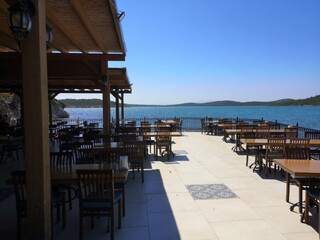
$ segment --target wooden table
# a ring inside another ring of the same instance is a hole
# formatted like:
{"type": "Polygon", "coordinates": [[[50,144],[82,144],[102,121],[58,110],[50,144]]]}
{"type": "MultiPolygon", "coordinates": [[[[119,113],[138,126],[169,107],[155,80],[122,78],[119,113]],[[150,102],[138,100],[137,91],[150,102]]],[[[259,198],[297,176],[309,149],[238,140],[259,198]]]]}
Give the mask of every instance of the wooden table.
{"type": "MultiPolygon", "coordinates": [[[[248,146],[263,146],[268,145],[268,139],[262,139],[258,138],[260,139],[241,139],[241,141],[242,143],[247,145],[248,146]]],[[[306,146],[311,147],[320,147],[320,139],[310,139],[310,141],[308,145],[306,146]]],[[[290,147],[290,139],[287,139],[285,145],[289,147],[290,147]]],[[[274,144],[272,145],[276,145],[278,144],[274,144]]],[[[271,145],[270,143],[269,145],[271,145]]]]}
{"type": "Polygon", "coordinates": [[[124,149],[125,147],[123,143],[124,142],[105,142],[107,143],[103,143],[95,145],[93,149],[97,152],[102,151],[120,151],[124,149]]]}
{"type": "MultiPolygon", "coordinates": [[[[51,180],[52,184],[77,184],[77,176],[76,171],[85,169],[88,170],[100,170],[98,169],[105,170],[112,169],[112,165],[110,164],[75,164],[69,167],[64,166],[64,167],[59,166],[55,166],[51,168],[51,180]]],[[[128,170],[115,170],[114,173],[114,181],[117,182],[126,182],[128,173],[128,170]]]]}
{"type": "MultiPolygon", "coordinates": [[[[248,164],[248,152],[249,147],[253,146],[260,147],[269,145],[270,146],[276,146],[280,144],[274,143],[269,143],[268,145],[268,139],[241,139],[242,144],[246,144],[246,161],[248,164]]],[[[320,139],[310,139],[310,141],[308,145],[305,146],[307,147],[320,147],[320,139]]],[[[258,161],[254,163],[252,163],[259,167],[259,172],[261,169],[261,161],[260,156],[257,157],[258,161]]],[[[284,145],[287,147],[289,147],[292,145],[296,146],[294,145],[296,144],[290,144],[290,139],[287,139],[284,145]]]]}
{"type": "Polygon", "coordinates": [[[167,124],[171,124],[176,125],[180,123],[178,121],[170,120],[161,120],[161,122],[167,124]]]}
{"type": "Polygon", "coordinates": [[[166,137],[178,137],[183,136],[182,133],[178,132],[143,132],[142,135],[146,137],[159,137],[157,136],[166,137]]]}
{"type": "Polygon", "coordinates": [[[296,177],[320,177],[320,161],[318,160],[311,160],[291,159],[275,159],[274,162],[287,172],[296,177]]]}

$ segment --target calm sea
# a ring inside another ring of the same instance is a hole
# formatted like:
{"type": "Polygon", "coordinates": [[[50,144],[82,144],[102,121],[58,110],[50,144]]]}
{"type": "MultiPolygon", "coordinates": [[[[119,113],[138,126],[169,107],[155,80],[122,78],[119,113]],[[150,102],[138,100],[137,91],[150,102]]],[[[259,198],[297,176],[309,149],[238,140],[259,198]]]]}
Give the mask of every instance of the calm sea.
{"type": "MultiPolygon", "coordinates": [[[[299,123],[299,126],[316,129],[320,129],[320,106],[282,107],[277,107],[253,106],[249,107],[244,107],[155,107],[139,107],[125,108],[125,118],[141,118],[145,117],[150,118],[155,118],[192,117],[200,117],[229,118],[252,118],[259,119],[263,118],[264,120],[275,121],[292,125],[299,123]]],[[[70,114],[70,118],[91,119],[102,119],[102,108],[66,108],[66,111],[70,114]]],[[[115,110],[113,107],[111,111],[111,116],[115,119],[115,110]]]]}

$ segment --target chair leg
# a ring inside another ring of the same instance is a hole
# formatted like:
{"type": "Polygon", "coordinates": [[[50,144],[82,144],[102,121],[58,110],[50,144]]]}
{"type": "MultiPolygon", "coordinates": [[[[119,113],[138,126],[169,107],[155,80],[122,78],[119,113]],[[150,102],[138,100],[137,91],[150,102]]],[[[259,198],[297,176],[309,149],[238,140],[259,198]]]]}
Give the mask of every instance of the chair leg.
{"type": "Polygon", "coordinates": [[[65,228],[66,226],[66,201],[63,201],[62,206],[62,227],[65,228]]]}
{"type": "Polygon", "coordinates": [[[302,200],[303,202],[302,197],[302,192],[303,190],[302,185],[303,184],[299,183],[299,213],[302,213],[302,200]]]}
{"type": "Polygon", "coordinates": [[[248,165],[249,151],[247,146],[246,155],[246,166],[248,166],[248,165]]]}
{"type": "Polygon", "coordinates": [[[71,191],[71,187],[69,184],[68,189],[68,195],[69,209],[70,211],[72,208],[72,202],[71,198],[72,200],[71,191]]]}
{"type": "Polygon", "coordinates": [[[290,192],[290,183],[291,177],[289,173],[287,173],[286,176],[286,202],[289,202],[290,192]]]}
{"type": "Polygon", "coordinates": [[[20,240],[21,236],[21,217],[19,213],[17,215],[17,240],[20,240]]]}
{"type": "Polygon", "coordinates": [[[122,195],[123,195],[122,206],[122,211],[124,217],[125,215],[125,186],[123,186],[122,195]]]}
{"type": "Polygon", "coordinates": [[[57,210],[56,215],[57,213],[57,222],[60,222],[60,203],[57,203],[57,207],[56,205],[57,210]]]}
{"type": "Polygon", "coordinates": [[[308,194],[306,190],[306,201],[305,205],[306,203],[305,210],[305,217],[304,215],[305,219],[305,223],[308,224],[309,220],[309,209],[310,199],[308,194]]]}
{"type": "Polygon", "coordinates": [[[114,240],[114,206],[111,211],[111,240],[114,240]]]}
{"type": "Polygon", "coordinates": [[[120,230],[121,226],[121,210],[122,202],[124,202],[124,199],[122,198],[121,198],[119,203],[118,201],[118,227],[120,230]]]}
{"type": "Polygon", "coordinates": [[[82,215],[80,212],[79,223],[79,239],[82,240],[83,238],[83,222],[82,215]]]}
{"type": "Polygon", "coordinates": [[[142,183],[144,183],[144,168],[142,163],[141,169],[141,173],[142,183]]]}

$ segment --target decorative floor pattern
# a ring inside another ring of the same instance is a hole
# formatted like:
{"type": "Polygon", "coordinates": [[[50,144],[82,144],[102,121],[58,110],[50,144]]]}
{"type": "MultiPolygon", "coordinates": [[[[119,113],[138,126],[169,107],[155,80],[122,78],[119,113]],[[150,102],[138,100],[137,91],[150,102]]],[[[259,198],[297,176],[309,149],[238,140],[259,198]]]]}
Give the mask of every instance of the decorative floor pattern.
{"type": "Polygon", "coordinates": [[[190,193],[195,200],[199,200],[218,199],[224,199],[237,198],[239,197],[226,186],[227,185],[221,184],[199,184],[197,185],[186,185],[187,188],[190,193]]]}

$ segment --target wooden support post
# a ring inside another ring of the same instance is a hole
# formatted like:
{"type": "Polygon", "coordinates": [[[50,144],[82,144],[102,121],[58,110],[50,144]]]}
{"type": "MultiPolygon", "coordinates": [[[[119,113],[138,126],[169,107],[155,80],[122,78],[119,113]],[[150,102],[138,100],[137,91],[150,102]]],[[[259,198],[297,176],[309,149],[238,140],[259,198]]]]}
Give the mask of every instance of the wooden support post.
{"type": "Polygon", "coordinates": [[[48,98],[49,112],[49,124],[52,125],[53,125],[52,109],[52,100],[50,94],[48,98]]]}
{"type": "Polygon", "coordinates": [[[110,110],[111,112],[110,105],[110,81],[107,74],[108,74],[108,59],[107,55],[103,54],[105,55],[101,55],[100,62],[100,69],[103,87],[102,91],[103,99],[103,103],[102,101],[103,107],[103,133],[109,135],[111,130],[110,121],[110,110]]]}
{"type": "Polygon", "coordinates": [[[110,121],[111,123],[110,114],[110,82],[111,81],[107,80],[105,88],[103,90],[103,128],[104,134],[105,134],[109,135],[111,130],[110,121]]]}
{"type": "Polygon", "coordinates": [[[121,96],[121,101],[122,99],[121,104],[121,118],[123,123],[124,121],[124,94],[122,91],[121,96]]]}
{"type": "Polygon", "coordinates": [[[116,112],[116,128],[118,132],[119,128],[119,125],[120,127],[119,122],[119,90],[117,87],[116,92],[116,97],[115,95],[116,99],[115,98],[116,102],[116,110],[115,108],[116,112]]]}
{"type": "Polygon", "coordinates": [[[32,18],[32,28],[27,38],[23,43],[22,58],[23,86],[23,105],[24,115],[25,149],[26,173],[27,195],[27,212],[28,216],[27,227],[27,239],[42,240],[51,239],[51,184],[50,177],[48,119],[48,90],[47,67],[46,42],[45,0],[32,0],[35,7],[35,14],[32,18]]]}

